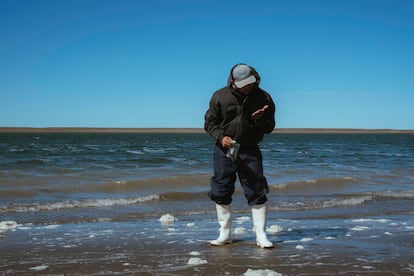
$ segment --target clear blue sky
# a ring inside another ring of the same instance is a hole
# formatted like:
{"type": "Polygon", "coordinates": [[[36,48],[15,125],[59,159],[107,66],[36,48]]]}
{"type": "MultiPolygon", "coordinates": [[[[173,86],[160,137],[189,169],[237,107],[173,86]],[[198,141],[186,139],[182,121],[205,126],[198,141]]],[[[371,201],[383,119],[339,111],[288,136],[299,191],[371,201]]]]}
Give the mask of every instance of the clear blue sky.
{"type": "Polygon", "coordinates": [[[277,127],[286,128],[375,128],[414,129],[414,1],[383,0],[286,0],[282,1],[170,0],[158,1],[112,0],[0,0],[0,126],[58,127],[202,127],[211,93],[225,85],[229,71],[236,62],[252,64],[262,76],[261,87],[271,93],[277,105],[277,127]]]}

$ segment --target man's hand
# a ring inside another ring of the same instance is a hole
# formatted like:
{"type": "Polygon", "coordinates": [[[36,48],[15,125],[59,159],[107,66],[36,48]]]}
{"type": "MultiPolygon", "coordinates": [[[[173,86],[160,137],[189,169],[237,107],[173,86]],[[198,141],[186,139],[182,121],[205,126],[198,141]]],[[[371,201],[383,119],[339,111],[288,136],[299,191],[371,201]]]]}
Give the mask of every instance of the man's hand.
{"type": "Polygon", "coordinates": [[[264,113],[267,108],[269,108],[269,106],[268,105],[264,105],[266,106],[262,106],[264,107],[254,112],[251,117],[255,120],[257,120],[263,117],[264,113]]]}
{"type": "Polygon", "coordinates": [[[233,145],[233,141],[231,137],[227,136],[226,136],[222,139],[221,143],[224,148],[229,148],[233,145]]]}

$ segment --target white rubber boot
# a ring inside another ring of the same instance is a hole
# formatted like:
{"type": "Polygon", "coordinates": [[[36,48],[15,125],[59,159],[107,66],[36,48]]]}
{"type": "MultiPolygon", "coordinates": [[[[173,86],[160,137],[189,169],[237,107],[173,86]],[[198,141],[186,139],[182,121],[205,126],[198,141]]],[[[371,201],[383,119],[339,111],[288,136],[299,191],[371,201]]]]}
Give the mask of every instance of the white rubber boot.
{"type": "Polygon", "coordinates": [[[256,234],[256,238],[257,246],[258,246],[262,248],[274,248],[273,243],[268,240],[266,232],[266,220],[267,210],[266,205],[255,205],[250,209],[252,209],[253,227],[253,232],[254,230],[256,234]]]}
{"type": "Polygon", "coordinates": [[[231,216],[231,209],[230,205],[224,205],[216,204],[216,207],[218,222],[220,226],[219,232],[220,232],[219,236],[216,240],[210,241],[211,246],[212,245],[222,245],[227,244],[232,242],[231,237],[231,223],[232,225],[231,216]]]}

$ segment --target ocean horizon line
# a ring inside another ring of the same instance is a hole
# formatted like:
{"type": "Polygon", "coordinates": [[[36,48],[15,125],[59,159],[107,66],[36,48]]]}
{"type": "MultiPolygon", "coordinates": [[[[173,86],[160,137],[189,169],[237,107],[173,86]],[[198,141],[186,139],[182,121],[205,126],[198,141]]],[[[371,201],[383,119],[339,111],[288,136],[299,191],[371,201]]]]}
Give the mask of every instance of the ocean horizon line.
{"type": "MultiPolygon", "coordinates": [[[[152,127],[140,128],[118,127],[0,127],[0,133],[26,133],[24,132],[33,133],[205,133],[204,128],[178,127],[158,127],[150,128],[152,127]]],[[[358,134],[371,134],[393,134],[402,133],[413,134],[414,130],[394,129],[380,129],[358,128],[275,128],[272,132],[272,134],[284,133],[289,134],[325,133],[351,134],[353,133],[358,134]]]]}

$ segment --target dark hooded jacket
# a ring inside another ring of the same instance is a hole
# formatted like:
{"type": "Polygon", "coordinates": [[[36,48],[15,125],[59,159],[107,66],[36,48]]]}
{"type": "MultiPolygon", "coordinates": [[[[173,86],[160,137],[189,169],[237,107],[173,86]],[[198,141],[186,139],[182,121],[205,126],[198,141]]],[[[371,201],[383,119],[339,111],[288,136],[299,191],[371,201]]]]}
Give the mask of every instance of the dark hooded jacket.
{"type": "MultiPolygon", "coordinates": [[[[213,94],[209,104],[209,108],[205,115],[205,123],[204,128],[216,141],[219,146],[224,136],[228,136],[242,145],[250,146],[258,144],[263,138],[264,133],[271,133],[275,126],[275,105],[270,95],[256,85],[251,92],[247,96],[242,94],[231,88],[231,83],[229,80],[229,85],[218,90],[213,94]],[[256,110],[263,108],[264,105],[269,105],[261,119],[257,120],[252,119],[251,116],[256,110]]],[[[258,80],[261,79],[257,74],[258,80]]]]}

